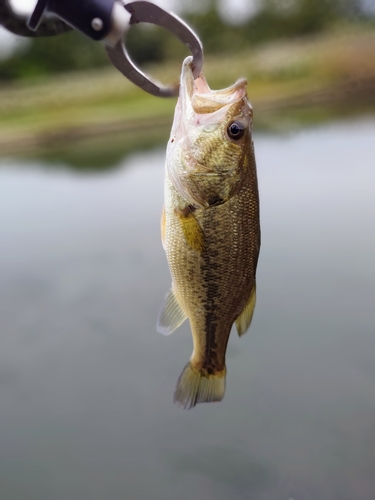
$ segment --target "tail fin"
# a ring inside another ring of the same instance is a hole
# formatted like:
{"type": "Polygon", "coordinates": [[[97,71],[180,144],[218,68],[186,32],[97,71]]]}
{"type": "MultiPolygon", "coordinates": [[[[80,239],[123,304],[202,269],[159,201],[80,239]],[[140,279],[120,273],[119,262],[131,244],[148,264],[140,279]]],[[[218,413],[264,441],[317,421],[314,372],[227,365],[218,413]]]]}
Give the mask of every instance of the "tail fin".
{"type": "Polygon", "coordinates": [[[194,369],[189,362],[185,367],[178,380],[176,389],[174,395],[174,402],[179,406],[185,409],[190,409],[199,403],[219,401],[223,399],[225,391],[225,383],[226,369],[216,375],[204,375],[199,371],[194,369]]]}

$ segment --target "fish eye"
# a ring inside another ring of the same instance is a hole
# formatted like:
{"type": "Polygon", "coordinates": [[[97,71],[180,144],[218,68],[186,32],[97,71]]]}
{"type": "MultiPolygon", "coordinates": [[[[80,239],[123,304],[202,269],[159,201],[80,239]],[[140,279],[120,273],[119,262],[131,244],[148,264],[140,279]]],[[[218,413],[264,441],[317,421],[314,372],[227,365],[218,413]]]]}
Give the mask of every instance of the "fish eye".
{"type": "Polygon", "coordinates": [[[240,139],[243,135],[245,131],[245,128],[241,122],[233,122],[227,127],[228,136],[233,139],[236,140],[240,139]]]}

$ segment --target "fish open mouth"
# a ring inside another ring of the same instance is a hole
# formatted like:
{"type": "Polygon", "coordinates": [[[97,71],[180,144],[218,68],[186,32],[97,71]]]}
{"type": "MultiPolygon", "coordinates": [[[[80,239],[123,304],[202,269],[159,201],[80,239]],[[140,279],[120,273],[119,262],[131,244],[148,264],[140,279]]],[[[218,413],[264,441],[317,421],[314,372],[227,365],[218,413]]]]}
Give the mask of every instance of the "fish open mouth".
{"type": "Polygon", "coordinates": [[[229,87],[221,90],[211,90],[203,73],[200,74],[198,78],[194,80],[193,71],[193,58],[190,56],[183,61],[180,85],[180,96],[183,108],[191,106],[195,113],[203,114],[212,113],[220,109],[231,105],[243,99],[247,94],[246,89],[247,83],[245,79],[239,79],[236,83],[229,87]]]}

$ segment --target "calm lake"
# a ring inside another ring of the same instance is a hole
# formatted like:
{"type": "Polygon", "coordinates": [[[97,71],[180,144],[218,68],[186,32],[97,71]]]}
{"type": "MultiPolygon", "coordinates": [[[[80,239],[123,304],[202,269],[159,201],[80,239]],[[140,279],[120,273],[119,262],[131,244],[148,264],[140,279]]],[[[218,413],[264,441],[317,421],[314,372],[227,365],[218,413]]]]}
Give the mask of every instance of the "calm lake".
{"type": "Polygon", "coordinates": [[[251,330],[241,339],[233,332],[228,345],[226,397],[221,403],[202,405],[186,412],[172,404],[176,380],[191,354],[192,342],[188,323],[168,338],[155,333],[156,318],[171,281],[160,239],[159,226],[163,194],[164,148],[128,156],[112,170],[79,173],[62,164],[0,160],[0,496],[4,500],[369,500],[375,499],[375,119],[367,118],[321,126],[287,135],[254,135],[261,200],[262,244],[258,275],[258,302],[251,330]]]}

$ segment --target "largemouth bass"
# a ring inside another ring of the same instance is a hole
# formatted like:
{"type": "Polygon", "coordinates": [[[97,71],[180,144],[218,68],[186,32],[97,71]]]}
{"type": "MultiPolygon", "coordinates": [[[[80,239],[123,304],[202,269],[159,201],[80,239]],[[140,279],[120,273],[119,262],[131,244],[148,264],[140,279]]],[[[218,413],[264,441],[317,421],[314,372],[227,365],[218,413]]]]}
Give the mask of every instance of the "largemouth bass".
{"type": "Polygon", "coordinates": [[[164,334],[170,334],[188,317],[193,335],[193,354],[179,378],[173,400],[187,410],[199,403],[222,400],[224,396],[226,371],[225,355],[232,324],[236,323],[238,334],[243,335],[250,326],[256,300],[256,270],[260,245],[259,203],[254,147],[252,139],[252,108],[247,98],[246,81],[242,79],[225,90],[211,91],[202,73],[195,81],[192,72],[192,58],[188,56],[183,63],[180,86],[180,92],[169,142],[167,147],[165,181],[165,200],[161,226],[162,239],[172,278],[172,287],[159,317],[157,329],[164,334]]]}

